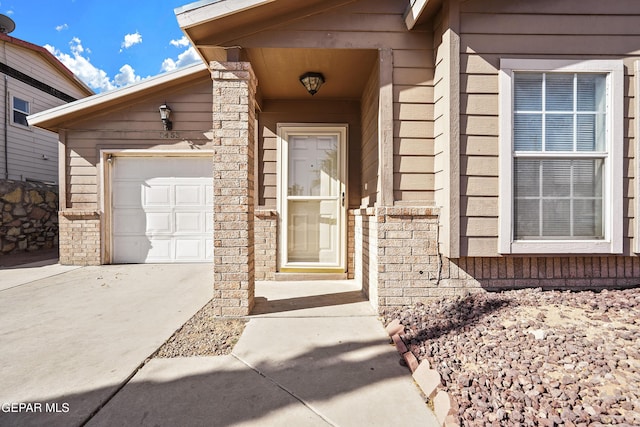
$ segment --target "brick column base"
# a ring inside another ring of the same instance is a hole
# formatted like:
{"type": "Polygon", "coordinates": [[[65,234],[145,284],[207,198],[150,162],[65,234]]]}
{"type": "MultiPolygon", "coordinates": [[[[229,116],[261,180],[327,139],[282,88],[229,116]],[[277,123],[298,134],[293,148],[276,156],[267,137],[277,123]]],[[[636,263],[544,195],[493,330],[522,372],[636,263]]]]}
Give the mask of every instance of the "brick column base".
{"type": "Polygon", "coordinates": [[[91,211],[74,212],[64,211],[59,213],[59,262],[63,265],[77,265],[82,266],[97,265],[101,265],[101,245],[100,218],[97,212],[91,211]]]}

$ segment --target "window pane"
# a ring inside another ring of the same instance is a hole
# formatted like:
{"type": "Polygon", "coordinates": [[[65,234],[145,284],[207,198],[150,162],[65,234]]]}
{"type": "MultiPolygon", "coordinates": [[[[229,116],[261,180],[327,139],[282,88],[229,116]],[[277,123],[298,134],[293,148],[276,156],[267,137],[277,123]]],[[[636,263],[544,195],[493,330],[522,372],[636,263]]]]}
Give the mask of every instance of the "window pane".
{"type": "Polygon", "coordinates": [[[604,163],[603,159],[586,159],[582,160],[573,160],[573,165],[574,197],[592,197],[601,198],[603,193],[603,185],[604,163]]]}
{"type": "Polygon", "coordinates": [[[573,96],[574,92],[573,87],[574,74],[546,74],[546,111],[573,111],[573,96]]]}
{"type": "Polygon", "coordinates": [[[14,109],[20,110],[20,111],[28,114],[29,112],[29,104],[28,102],[18,98],[13,97],[13,101],[14,109]]]}
{"type": "Polygon", "coordinates": [[[546,237],[566,237],[570,236],[570,200],[564,199],[544,199],[542,202],[543,219],[542,234],[546,237]]]}
{"type": "Polygon", "coordinates": [[[578,237],[599,238],[603,238],[604,237],[602,229],[602,199],[591,199],[589,200],[574,200],[574,236],[578,237]]]}
{"type": "Polygon", "coordinates": [[[540,197],[540,160],[535,160],[515,159],[514,165],[515,185],[515,197],[540,197]]]}
{"type": "Polygon", "coordinates": [[[518,200],[515,207],[515,239],[536,238],[540,237],[540,199],[526,199],[524,200],[518,200]]]}
{"type": "Polygon", "coordinates": [[[577,151],[594,151],[596,148],[596,116],[591,114],[586,115],[581,115],[577,116],[577,151]]]}
{"type": "Polygon", "coordinates": [[[542,74],[516,73],[514,80],[514,106],[516,111],[542,111],[542,74]]]}
{"type": "Polygon", "coordinates": [[[542,114],[517,114],[514,118],[514,150],[519,151],[542,151],[542,114]]]}
{"type": "Polygon", "coordinates": [[[26,126],[28,126],[27,115],[21,112],[14,110],[13,119],[14,123],[26,126]]]}
{"type": "Polygon", "coordinates": [[[606,107],[606,75],[602,74],[578,74],[577,79],[577,107],[578,111],[583,111],[604,112],[606,107]]]}
{"type": "Polygon", "coordinates": [[[571,193],[571,160],[548,160],[542,162],[543,178],[543,196],[548,197],[569,197],[571,193]]]}
{"type": "Polygon", "coordinates": [[[550,115],[546,115],[545,128],[546,143],[545,145],[546,151],[573,151],[573,134],[574,130],[573,123],[573,114],[552,114],[550,115]]]}

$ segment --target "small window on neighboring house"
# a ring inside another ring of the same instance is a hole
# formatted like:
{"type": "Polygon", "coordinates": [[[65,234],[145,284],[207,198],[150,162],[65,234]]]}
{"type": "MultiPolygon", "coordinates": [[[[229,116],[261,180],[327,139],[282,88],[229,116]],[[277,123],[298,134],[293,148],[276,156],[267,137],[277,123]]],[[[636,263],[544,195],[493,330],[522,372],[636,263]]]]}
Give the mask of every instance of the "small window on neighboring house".
{"type": "Polygon", "coordinates": [[[501,204],[500,253],[616,253],[622,251],[622,146],[622,103],[623,67],[621,61],[603,61],[567,62],[536,60],[501,60],[501,109],[501,204]]]}
{"type": "Polygon", "coordinates": [[[13,123],[21,125],[28,126],[27,116],[30,114],[30,106],[29,102],[16,97],[13,97],[13,123]]]}

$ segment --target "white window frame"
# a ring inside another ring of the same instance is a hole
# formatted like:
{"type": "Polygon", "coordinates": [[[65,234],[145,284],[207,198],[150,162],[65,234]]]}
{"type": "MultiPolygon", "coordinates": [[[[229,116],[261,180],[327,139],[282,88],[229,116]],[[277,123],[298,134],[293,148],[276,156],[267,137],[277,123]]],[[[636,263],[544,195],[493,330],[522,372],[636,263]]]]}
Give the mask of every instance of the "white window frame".
{"type": "Polygon", "coordinates": [[[15,121],[15,113],[16,111],[20,113],[25,114],[25,119],[31,114],[30,111],[24,111],[15,107],[15,100],[17,99],[21,101],[27,103],[28,110],[31,110],[31,102],[17,96],[11,96],[11,123],[14,125],[27,128],[29,127],[28,123],[25,125],[21,123],[15,121]]]}
{"type": "Polygon", "coordinates": [[[583,60],[516,59],[504,58],[500,60],[499,85],[499,130],[500,134],[499,169],[499,227],[498,252],[502,254],[617,254],[623,252],[623,161],[624,139],[624,65],[622,60],[583,60]],[[513,80],[515,72],[532,72],[607,73],[607,131],[606,146],[608,154],[605,161],[605,177],[603,201],[604,207],[604,239],[590,240],[515,240],[513,233],[514,224],[513,181],[513,80]]]}

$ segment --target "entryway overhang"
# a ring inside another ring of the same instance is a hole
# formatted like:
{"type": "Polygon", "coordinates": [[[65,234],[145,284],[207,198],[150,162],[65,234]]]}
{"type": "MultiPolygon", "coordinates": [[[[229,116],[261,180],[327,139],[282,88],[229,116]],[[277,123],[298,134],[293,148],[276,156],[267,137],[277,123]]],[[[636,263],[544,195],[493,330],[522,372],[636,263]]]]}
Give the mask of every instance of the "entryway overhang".
{"type": "MultiPolygon", "coordinates": [[[[257,98],[259,105],[263,99],[296,100],[310,100],[310,95],[300,83],[299,79],[302,74],[311,71],[321,72],[327,82],[312,99],[336,99],[349,100],[360,99],[377,57],[377,49],[359,49],[347,43],[329,43],[325,40],[311,40],[303,34],[268,38],[255,36],[261,32],[270,30],[299,19],[314,16],[356,0],[308,0],[303,2],[288,0],[243,0],[237,1],[219,0],[195,2],[175,10],[178,23],[205,63],[209,64],[213,61],[226,62],[239,61],[250,62],[258,81],[257,98]]],[[[332,38],[333,34],[327,33],[326,38],[332,38]]]]}

